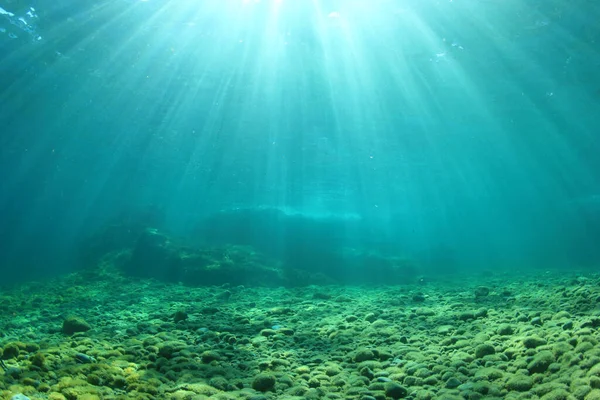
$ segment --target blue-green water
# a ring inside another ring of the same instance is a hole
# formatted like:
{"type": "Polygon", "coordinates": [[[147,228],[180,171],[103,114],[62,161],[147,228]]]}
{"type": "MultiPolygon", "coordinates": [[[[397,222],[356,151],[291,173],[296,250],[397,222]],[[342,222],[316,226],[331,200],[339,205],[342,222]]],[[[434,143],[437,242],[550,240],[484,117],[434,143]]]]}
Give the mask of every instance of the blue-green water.
{"type": "Polygon", "coordinates": [[[122,228],[110,238],[127,242],[139,227],[153,227],[195,246],[229,243],[245,244],[300,268],[329,262],[331,254],[374,254],[411,260],[411,265],[432,271],[596,267],[600,260],[600,33],[600,3],[586,0],[564,1],[325,1],[293,0],[149,1],[0,0],[0,261],[5,281],[37,278],[85,267],[81,254],[86,242],[110,225],[122,228]]]}

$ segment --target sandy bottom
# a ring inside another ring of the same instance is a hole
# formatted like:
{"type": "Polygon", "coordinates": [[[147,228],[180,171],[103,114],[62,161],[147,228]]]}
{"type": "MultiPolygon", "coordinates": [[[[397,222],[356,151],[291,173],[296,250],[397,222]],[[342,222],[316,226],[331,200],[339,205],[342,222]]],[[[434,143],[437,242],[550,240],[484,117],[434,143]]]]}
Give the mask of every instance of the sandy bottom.
{"type": "Polygon", "coordinates": [[[22,399],[340,399],[600,399],[600,279],[599,275],[542,272],[525,276],[497,275],[456,277],[451,281],[424,282],[411,285],[379,287],[314,286],[298,288],[202,287],[196,288],[123,278],[116,273],[99,276],[76,274],[53,281],[6,288],[0,292],[0,345],[4,362],[0,385],[0,399],[22,399]]]}

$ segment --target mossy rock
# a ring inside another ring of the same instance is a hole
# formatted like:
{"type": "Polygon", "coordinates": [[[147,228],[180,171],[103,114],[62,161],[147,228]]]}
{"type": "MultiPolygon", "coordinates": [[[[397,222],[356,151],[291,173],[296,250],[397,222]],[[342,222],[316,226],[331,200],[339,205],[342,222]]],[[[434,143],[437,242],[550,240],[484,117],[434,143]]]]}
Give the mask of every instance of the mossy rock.
{"type": "Polygon", "coordinates": [[[2,358],[7,360],[9,359],[16,358],[19,356],[21,349],[25,348],[24,347],[24,344],[19,342],[10,342],[5,345],[2,352],[2,358]]]}
{"type": "Polygon", "coordinates": [[[475,379],[479,381],[482,380],[492,381],[495,380],[500,379],[503,377],[504,373],[499,369],[491,367],[486,367],[484,368],[478,369],[475,373],[475,379]]]}
{"type": "Polygon", "coordinates": [[[174,354],[182,350],[185,346],[185,344],[177,341],[170,341],[162,343],[158,347],[158,355],[167,359],[173,358],[174,354]]]}
{"type": "Polygon", "coordinates": [[[83,318],[75,316],[68,316],[63,322],[62,331],[64,334],[71,335],[75,333],[90,331],[91,327],[83,318]]]}
{"type": "Polygon", "coordinates": [[[174,322],[176,323],[187,320],[188,318],[188,313],[182,310],[179,310],[174,313],[173,318],[174,322]]]}
{"type": "Polygon", "coordinates": [[[541,397],[541,400],[569,400],[573,399],[573,396],[569,394],[568,390],[562,389],[557,389],[548,393],[541,397]]]}
{"type": "Polygon", "coordinates": [[[475,357],[478,358],[482,358],[488,355],[492,355],[495,354],[495,348],[491,344],[485,343],[477,346],[475,350],[475,357]]]}
{"type": "Polygon", "coordinates": [[[38,353],[35,354],[30,358],[31,364],[40,368],[42,368],[44,365],[46,360],[44,354],[38,352],[38,353]]]}
{"type": "Polygon", "coordinates": [[[546,340],[534,335],[535,336],[530,336],[523,339],[523,344],[526,348],[531,349],[547,344],[546,340]]]}
{"type": "Polygon", "coordinates": [[[408,389],[405,387],[395,382],[386,382],[384,385],[385,396],[389,397],[393,399],[398,399],[406,397],[408,393],[408,389]]]}
{"type": "Polygon", "coordinates": [[[270,391],[274,388],[276,381],[275,375],[263,373],[256,376],[252,383],[252,388],[257,391],[262,392],[270,391]]]}
{"type": "Polygon", "coordinates": [[[206,351],[204,351],[200,356],[202,362],[207,364],[212,362],[213,361],[219,361],[221,358],[220,354],[216,351],[210,350],[206,351]]]}
{"type": "Polygon", "coordinates": [[[527,366],[528,371],[533,374],[534,373],[542,373],[546,371],[551,364],[555,361],[553,353],[550,351],[543,351],[535,355],[533,359],[527,366]]]}
{"type": "Polygon", "coordinates": [[[370,360],[374,360],[376,357],[375,353],[371,350],[367,349],[359,349],[354,356],[354,361],[359,363],[362,362],[370,360]]]}
{"type": "Polygon", "coordinates": [[[507,381],[506,385],[506,389],[512,391],[525,392],[530,390],[533,386],[533,380],[531,377],[524,375],[515,375],[507,381]]]}
{"type": "Polygon", "coordinates": [[[514,328],[509,324],[503,324],[498,327],[497,332],[498,334],[503,336],[512,335],[514,332],[514,328]]]}
{"type": "Polygon", "coordinates": [[[600,390],[598,389],[594,389],[586,395],[584,399],[585,400],[600,400],[600,390]]]}

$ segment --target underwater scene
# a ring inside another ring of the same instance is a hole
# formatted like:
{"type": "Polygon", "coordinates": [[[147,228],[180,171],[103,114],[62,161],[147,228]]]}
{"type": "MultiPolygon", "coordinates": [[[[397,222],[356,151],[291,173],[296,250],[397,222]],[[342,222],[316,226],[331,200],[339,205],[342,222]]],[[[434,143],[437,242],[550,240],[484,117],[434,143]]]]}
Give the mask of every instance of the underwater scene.
{"type": "Polygon", "coordinates": [[[0,400],[392,400],[468,400],[491,399],[600,400],[600,0],[0,0],[0,400]]]}

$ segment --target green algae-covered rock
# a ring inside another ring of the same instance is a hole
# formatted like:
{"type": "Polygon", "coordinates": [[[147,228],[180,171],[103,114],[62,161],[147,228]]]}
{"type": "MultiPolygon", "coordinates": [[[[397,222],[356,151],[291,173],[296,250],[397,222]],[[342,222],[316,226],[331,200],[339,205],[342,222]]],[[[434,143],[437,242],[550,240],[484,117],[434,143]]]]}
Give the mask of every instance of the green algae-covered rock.
{"type": "Polygon", "coordinates": [[[566,390],[562,389],[557,389],[548,393],[541,397],[541,400],[569,400],[573,398],[573,396],[569,394],[570,393],[566,390]]]}
{"type": "Polygon", "coordinates": [[[594,389],[585,396],[584,400],[600,400],[600,390],[598,389],[594,389]]]}
{"type": "Polygon", "coordinates": [[[498,327],[497,332],[498,334],[503,336],[512,335],[514,332],[514,328],[509,324],[503,324],[498,327]]]}
{"type": "Polygon", "coordinates": [[[20,350],[24,347],[22,343],[18,342],[10,342],[5,345],[1,354],[2,354],[2,358],[7,360],[12,358],[16,358],[20,355],[20,350]]]}
{"type": "Polygon", "coordinates": [[[39,353],[36,353],[30,358],[31,364],[40,368],[42,368],[43,367],[45,362],[45,358],[44,354],[37,352],[39,353]]]}
{"type": "Polygon", "coordinates": [[[406,397],[408,393],[408,389],[401,385],[395,382],[385,382],[384,387],[385,395],[393,399],[398,399],[406,397]]]}
{"type": "Polygon", "coordinates": [[[495,349],[491,344],[485,343],[476,347],[475,352],[475,357],[478,358],[482,358],[485,356],[495,354],[495,349]]]}
{"type": "Polygon", "coordinates": [[[183,310],[179,310],[175,312],[173,316],[173,321],[176,323],[187,320],[188,318],[188,313],[183,310]]]}
{"type": "Polygon", "coordinates": [[[550,351],[543,351],[535,355],[533,360],[527,365],[527,368],[530,373],[541,373],[545,372],[548,368],[554,361],[554,354],[550,351]]]}
{"type": "Polygon", "coordinates": [[[78,332],[83,332],[90,331],[91,327],[83,318],[75,316],[68,316],[63,322],[62,330],[64,334],[71,335],[78,332]]]}
{"type": "Polygon", "coordinates": [[[531,349],[536,348],[540,346],[545,345],[547,342],[543,339],[537,336],[533,335],[523,339],[523,343],[526,348],[531,349]]]}
{"type": "Polygon", "coordinates": [[[529,390],[533,387],[533,380],[531,377],[524,375],[515,375],[506,382],[506,388],[511,391],[525,392],[529,390]]]}
{"type": "Polygon", "coordinates": [[[207,364],[212,362],[213,361],[219,361],[221,358],[220,354],[216,351],[210,350],[208,350],[203,352],[200,356],[202,362],[207,364]]]}
{"type": "Polygon", "coordinates": [[[275,376],[271,374],[264,373],[256,376],[252,383],[252,388],[257,391],[264,392],[272,390],[275,386],[276,380],[275,376]]]}
{"type": "Polygon", "coordinates": [[[364,361],[373,360],[374,360],[376,356],[372,350],[366,349],[363,348],[358,350],[354,357],[354,361],[359,363],[364,361]]]}

